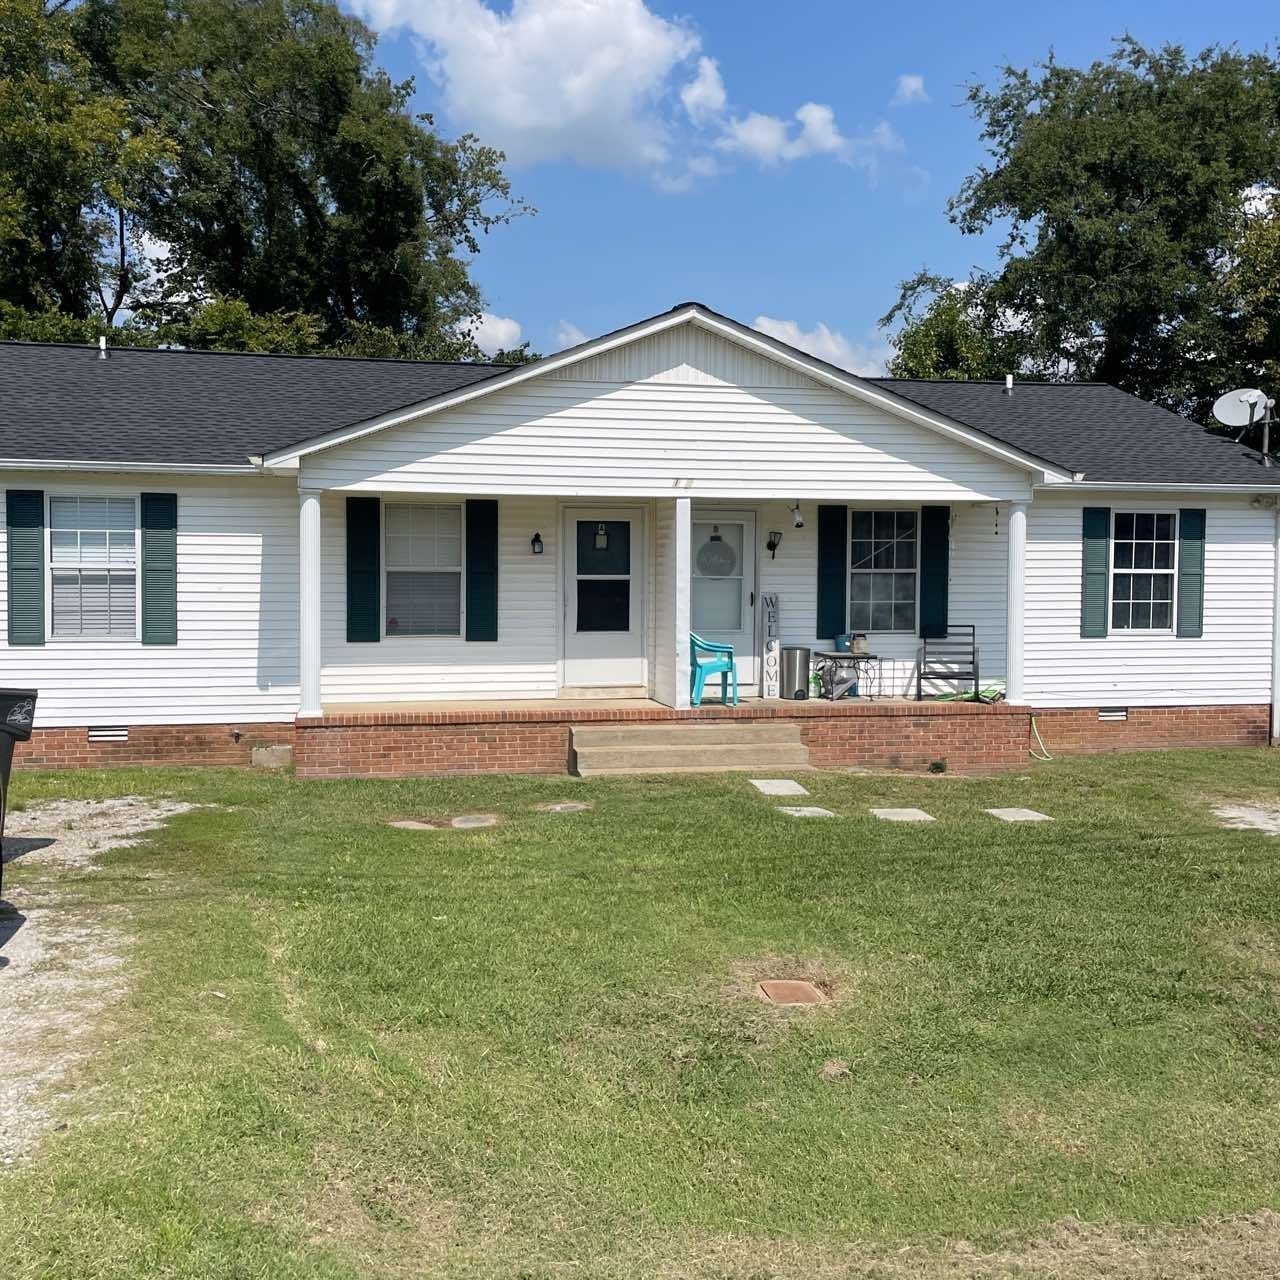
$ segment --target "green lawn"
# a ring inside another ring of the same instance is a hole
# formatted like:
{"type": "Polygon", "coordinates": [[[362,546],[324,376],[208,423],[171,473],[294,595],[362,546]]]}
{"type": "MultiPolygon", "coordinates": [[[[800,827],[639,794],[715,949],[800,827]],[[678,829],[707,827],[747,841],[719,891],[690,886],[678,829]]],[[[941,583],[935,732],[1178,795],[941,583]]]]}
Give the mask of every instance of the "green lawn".
{"type": "Polygon", "coordinates": [[[70,910],[126,907],[134,937],[131,991],[85,1071],[94,1087],[33,1159],[0,1173],[0,1254],[9,1277],[736,1276],[899,1275],[897,1258],[938,1259],[948,1238],[985,1248],[1036,1249],[1068,1218],[1120,1237],[1145,1224],[1167,1231],[1233,1231],[1237,1216],[1280,1207],[1280,839],[1216,827],[1205,800],[1280,797],[1280,754],[1239,751],[1092,758],[992,780],[811,774],[803,780],[838,820],[790,820],[739,776],[589,782],[561,779],[309,783],[263,773],[171,770],[17,776],[14,800],[147,793],[206,803],[89,875],[11,863],[5,889],[64,892],[70,910]],[[752,987],[763,976],[809,976],[831,985],[831,1004],[801,1013],[762,1005],[752,987]],[[482,810],[506,817],[490,831],[408,832],[384,822],[482,810]],[[887,825],[867,816],[871,805],[920,805],[940,820],[928,826],[887,825]],[[1054,815],[1054,824],[1003,826],[981,810],[1023,804],[1054,815]],[[533,806],[563,797],[590,800],[590,813],[553,815],[533,806]],[[829,1059],[847,1063],[847,1076],[819,1078],[829,1059]]]}

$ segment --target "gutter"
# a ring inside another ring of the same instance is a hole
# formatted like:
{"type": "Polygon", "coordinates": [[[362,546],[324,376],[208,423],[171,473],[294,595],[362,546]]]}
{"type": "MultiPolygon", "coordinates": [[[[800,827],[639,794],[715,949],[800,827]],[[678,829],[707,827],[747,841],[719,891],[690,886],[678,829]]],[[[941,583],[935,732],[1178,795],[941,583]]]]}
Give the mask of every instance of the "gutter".
{"type": "Polygon", "coordinates": [[[1108,492],[1170,492],[1174,491],[1188,492],[1227,493],[1244,495],[1261,493],[1280,497],[1280,483],[1260,484],[1233,484],[1221,483],[1213,484],[1172,482],[1085,481],[1078,479],[1069,484],[1038,484],[1033,486],[1037,491],[1054,492],[1065,492],[1078,490],[1108,492]]]}
{"type": "Polygon", "coordinates": [[[33,471],[76,471],[163,474],[218,475],[239,476],[257,474],[257,469],[250,464],[180,464],[54,459],[0,459],[0,470],[33,471]]]}

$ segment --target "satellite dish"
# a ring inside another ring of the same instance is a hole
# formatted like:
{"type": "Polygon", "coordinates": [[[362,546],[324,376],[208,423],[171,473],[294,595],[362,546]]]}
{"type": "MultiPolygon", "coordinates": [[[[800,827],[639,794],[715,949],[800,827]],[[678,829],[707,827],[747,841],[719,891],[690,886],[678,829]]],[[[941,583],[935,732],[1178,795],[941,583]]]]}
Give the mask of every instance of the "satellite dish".
{"type": "Polygon", "coordinates": [[[1216,420],[1223,425],[1230,427],[1246,427],[1262,420],[1265,411],[1268,406],[1267,398],[1261,391],[1254,389],[1239,389],[1227,393],[1219,397],[1214,404],[1212,411],[1216,420]]]}

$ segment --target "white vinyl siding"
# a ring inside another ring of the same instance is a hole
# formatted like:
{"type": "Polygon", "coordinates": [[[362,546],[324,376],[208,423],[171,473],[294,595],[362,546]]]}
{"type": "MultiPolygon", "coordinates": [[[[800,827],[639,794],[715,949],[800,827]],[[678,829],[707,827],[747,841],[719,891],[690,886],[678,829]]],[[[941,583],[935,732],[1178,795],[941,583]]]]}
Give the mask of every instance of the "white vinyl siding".
{"type": "MultiPolygon", "coordinates": [[[[522,494],[580,498],[671,497],[675,488],[693,498],[844,498],[879,504],[1029,498],[1028,472],[869,403],[817,384],[752,387],[714,380],[674,383],[658,375],[639,380],[599,381],[538,378],[307,456],[301,462],[303,487],[430,494],[522,494]]],[[[695,343],[682,363],[692,365],[699,358],[695,343]]]]}
{"type": "Polygon", "coordinates": [[[1025,632],[1025,693],[1029,704],[1050,706],[1244,704],[1269,702],[1274,556],[1274,512],[1253,506],[1246,496],[1147,494],[1140,500],[1124,492],[1079,494],[1041,492],[1028,509],[1025,632]],[[1116,512],[1176,512],[1181,506],[1206,509],[1203,637],[1178,637],[1171,631],[1110,630],[1107,638],[1080,638],[1082,535],[1082,509],[1102,505],[1116,512]]]}
{"type": "Polygon", "coordinates": [[[49,497],[115,498],[133,504],[141,491],[164,490],[178,495],[177,572],[178,644],[145,647],[139,638],[49,636],[44,646],[6,647],[4,539],[0,537],[0,640],[4,684],[38,689],[36,727],[100,724],[255,723],[291,721],[298,707],[297,554],[298,506],[296,482],[267,478],[209,478],[127,475],[111,477],[26,472],[10,474],[0,489],[0,508],[6,488],[42,490],[49,497]]]}
{"type": "Polygon", "coordinates": [[[137,502],[133,497],[78,496],[51,496],[48,501],[49,633],[55,637],[102,637],[135,638],[137,633],[137,502]]]}

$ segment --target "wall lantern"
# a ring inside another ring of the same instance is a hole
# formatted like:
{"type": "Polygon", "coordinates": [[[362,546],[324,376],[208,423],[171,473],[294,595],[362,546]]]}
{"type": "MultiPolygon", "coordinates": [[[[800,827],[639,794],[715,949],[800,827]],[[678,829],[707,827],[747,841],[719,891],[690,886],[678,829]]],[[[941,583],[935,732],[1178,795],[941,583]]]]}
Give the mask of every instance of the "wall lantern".
{"type": "Polygon", "coordinates": [[[534,533],[530,543],[532,555],[542,555],[544,552],[544,545],[539,531],[534,533]]]}
{"type": "Polygon", "coordinates": [[[780,531],[769,531],[766,542],[766,548],[770,553],[772,559],[776,559],[776,552],[783,539],[783,533],[780,531]]]}
{"type": "Polygon", "coordinates": [[[598,550],[605,550],[608,546],[608,535],[605,524],[601,521],[597,526],[594,538],[594,547],[598,550]]]}

